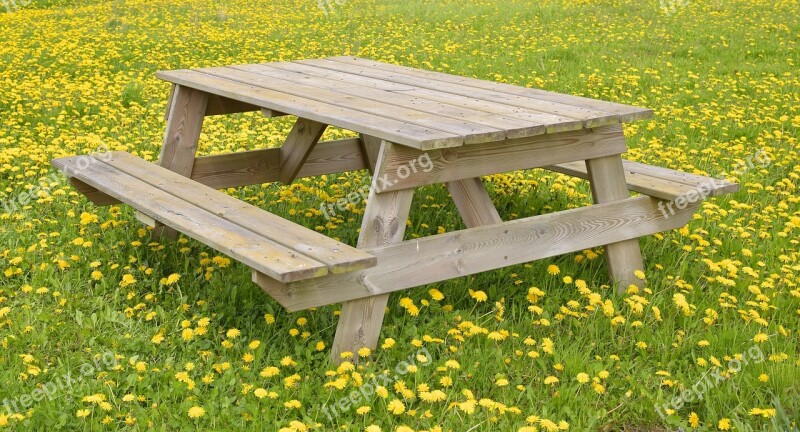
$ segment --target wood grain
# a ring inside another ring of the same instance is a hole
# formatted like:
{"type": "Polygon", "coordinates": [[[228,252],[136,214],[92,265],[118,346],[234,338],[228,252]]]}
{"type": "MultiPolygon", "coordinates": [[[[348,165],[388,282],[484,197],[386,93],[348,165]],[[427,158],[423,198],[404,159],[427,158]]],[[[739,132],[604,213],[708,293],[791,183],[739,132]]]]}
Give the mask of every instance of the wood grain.
{"type": "Polygon", "coordinates": [[[418,148],[427,149],[459,146],[463,144],[464,137],[432,128],[421,127],[414,124],[318,101],[219,77],[205,73],[200,70],[159,71],[156,76],[162,79],[213,94],[238,100],[265,108],[370,135],[418,148]]]}
{"type": "Polygon", "coordinates": [[[105,163],[96,163],[85,169],[77,169],[77,156],[55,160],[53,164],[62,170],[69,170],[78,179],[135,208],[150,218],[201,242],[264,274],[283,282],[295,281],[300,279],[322,276],[329,273],[326,265],[245,229],[206,210],[184,201],[166,192],[105,163]]]}
{"type": "Polygon", "coordinates": [[[382,293],[387,293],[504,267],[632,239],[684,226],[698,208],[699,202],[666,217],[658,207],[659,200],[645,195],[601,204],[453,232],[408,241],[395,245],[365,249],[378,258],[378,265],[370,269],[295,283],[273,285],[271,295],[288,310],[295,311],[382,293]]]}
{"type": "Polygon", "coordinates": [[[453,200],[466,227],[470,228],[501,223],[502,221],[496,208],[493,204],[480,178],[473,178],[448,182],[446,185],[453,200]]]}
{"type": "Polygon", "coordinates": [[[280,149],[281,166],[280,171],[280,181],[285,184],[290,184],[294,181],[306,160],[312,151],[327,127],[327,125],[311,120],[298,118],[280,149]]]}
{"type": "MultiPolygon", "coordinates": [[[[379,294],[374,296],[348,301],[343,304],[331,352],[332,361],[337,364],[342,361],[340,354],[346,351],[352,352],[358,361],[357,350],[363,347],[375,349],[377,345],[389,295],[379,294]]],[[[413,197],[413,190],[406,190],[385,194],[376,194],[378,180],[374,179],[361,227],[358,243],[360,249],[400,243],[403,239],[413,197]]],[[[384,142],[381,147],[377,161],[378,165],[384,164],[387,156],[400,146],[384,142]]]]}
{"type": "MultiPolygon", "coordinates": [[[[376,259],[369,254],[327,237],[317,232],[294,223],[240,200],[198,183],[124,152],[112,152],[107,164],[150,186],[173,196],[178,204],[198,207],[218,217],[284,246],[298,254],[307,256],[326,265],[330,273],[340,273],[369,267],[376,265],[376,259]]],[[[183,209],[179,207],[176,211],[183,209]]]]}
{"type": "MultiPolygon", "coordinates": [[[[599,204],[623,200],[629,197],[622,160],[619,154],[586,160],[586,165],[594,202],[599,204]]],[[[606,243],[605,248],[605,256],[608,269],[614,283],[618,285],[618,291],[624,293],[630,285],[644,286],[644,281],[634,276],[636,271],[644,271],[644,267],[638,238],[634,238],[617,242],[606,243]]]]}
{"type": "Polygon", "coordinates": [[[384,179],[382,191],[389,191],[463,179],[584,159],[626,152],[626,146],[620,124],[592,129],[567,132],[556,134],[509,140],[477,146],[465,146],[457,148],[432,150],[426,152],[407,147],[402,148],[389,156],[383,170],[378,171],[376,175],[384,179]],[[418,168],[415,174],[409,173],[410,162],[422,158],[424,153],[432,160],[432,168],[426,172],[418,168]]]}
{"type": "Polygon", "coordinates": [[[530,88],[491,81],[472,78],[432,71],[385,63],[352,57],[342,56],[327,59],[357,65],[416,76],[440,81],[520,96],[578,106],[591,108],[599,111],[618,115],[621,122],[628,122],[652,117],[653,113],[650,109],[595,99],[530,88]]]}

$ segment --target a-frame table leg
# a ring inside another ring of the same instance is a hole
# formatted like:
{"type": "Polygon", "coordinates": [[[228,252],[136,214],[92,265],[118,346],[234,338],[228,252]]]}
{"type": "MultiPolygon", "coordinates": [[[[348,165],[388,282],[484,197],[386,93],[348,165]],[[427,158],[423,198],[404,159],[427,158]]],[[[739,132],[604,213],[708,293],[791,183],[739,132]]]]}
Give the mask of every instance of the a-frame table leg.
{"type": "MultiPolygon", "coordinates": [[[[191,177],[193,167],[202,126],[208,103],[209,95],[202,91],[178,85],[174,85],[170,95],[168,116],[166,130],[159,160],[161,166],[184,176],[191,177]]],[[[157,238],[177,238],[177,231],[156,221],[151,221],[153,228],[152,237],[157,238]]],[[[150,219],[139,216],[140,220],[150,219]]]]}
{"type": "MultiPolygon", "coordinates": [[[[357,247],[363,248],[402,242],[413,197],[413,189],[408,189],[379,193],[380,182],[377,177],[373,177],[371,188],[362,224],[357,247]]],[[[343,303],[331,352],[333,362],[339,364],[342,360],[340,354],[344,352],[352,352],[357,360],[357,350],[363,347],[374,349],[377,345],[388,300],[389,294],[381,294],[343,303]]],[[[394,150],[396,145],[383,141],[377,162],[379,167],[394,150]]]]}
{"type": "MultiPolygon", "coordinates": [[[[622,161],[620,155],[614,155],[585,160],[594,202],[599,204],[629,198],[622,161]]],[[[631,284],[642,286],[644,282],[633,274],[638,270],[643,271],[643,262],[638,239],[632,239],[606,245],[605,248],[607,265],[612,279],[618,286],[619,292],[625,292],[631,284]]]]}

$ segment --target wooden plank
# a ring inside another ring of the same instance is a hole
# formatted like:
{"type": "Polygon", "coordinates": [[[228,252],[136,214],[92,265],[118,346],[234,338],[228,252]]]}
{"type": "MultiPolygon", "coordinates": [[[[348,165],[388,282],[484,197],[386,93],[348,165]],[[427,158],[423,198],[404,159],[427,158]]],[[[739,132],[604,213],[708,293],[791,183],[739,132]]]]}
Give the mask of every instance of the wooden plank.
{"type": "MultiPolygon", "coordinates": [[[[280,167],[280,147],[200,157],[196,158],[191,179],[215,189],[221,189],[268,183],[279,181],[280,167]]],[[[298,174],[298,178],[301,178],[367,169],[365,159],[359,138],[347,138],[318,143],[315,147],[298,174]]],[[[103,194],[93,187],[73,178],[70,182],[75,182],[77,191],[83,194],[96,205],[107,205],[116,204],[121,201],[103,194]]]]}
{"type": "Polygon", "coordinates": [[[227,97],[326,124],[331,124],[357,132],[375,136],[402,144],[423,149],[443,148],[463,145],[463,137],[431,128],[420,127],[413,124],[367,113],[324,103],[235,81],[231,81],[197,71],[185,70],[174,71],[161,71],[156,74],[158,78],[222,96],[227,97]]]}
{"type": "Polygon", "coordinates": [[[626,172],[637,175],[647,176],[677,183],[681,183],[690,186],[694,189],[705,188],[710,191],[710,196],[717,196],[738,191],[740,185],[723,180],[679,171],[667,168],[649,165],[637,162],[627,161],[622,161],[626,172]]]}
{"type": "Polygon", "coordinates": [[[377,176],[383,179],[381,191],[389,191],[463,179],[584,159],[622,153],[627,150],[620,124],[598,128],[510,140],[478,146],[466,146],[450,149],[433,150],[426,152],[432,163],[432,169],[426,172],[419,169],[409,176],[409,161],[416,160],[423,156],[423,151],[411,148],[403,148],[389,156],[383,171],[379,171],[377,176]]]}
{"type": "MultiPolygon", "coordinates": [[[[234,153],[197,157],[191,179],[215,189],[261,184],[279,181],[281,159],[280,148],[270,148],[234,153]]],[[[319,142],[314,148],[297,175],[300,178],[358,170],[367,168],[359,138],[347,138],[338,140],[319,142]]]]}
{"type": "Polygon", "coordinates": [[[331,60],[389,71],[417,76],[425,78],[505,93],[577,106],[585,107],[618,115],[620,121],[627,122],[650,118],[653,114],[652,110],[645,108],[584,97],[564,94],[537,89],[484,80],[396,65],[351,57],[342,56],[327,59],[331,60]]]}
{"type": "Polygon", "coordinates": [[[307,119],[298,118],[295,123],[287,138],[280,149],[281,164],[280,175],[281,182],[285,184],[291,184],[294,180],[305,162],[327,127],[327,125],[307,119]]]}
{"type": "Polygon", "coordinates": [[[505,138],[505,133],[497,127],[483,125],[459,119],[437,116],[432,116],[427,112],[416,109],[409,109],[395,104],[393,99],[383,98],[370,99],[320,87],[316,87],[279,78],[280,71],[270,72],[268,68],[261,69],[256,73],[231,67],[221,67],[219,68],[203,68],[202,72],[228,80],[235,81],[316,101],[343,108],[347,108],[366,113],[381,116],[388,119],[394,119],[419,126],[434,129],[461,136],[466,144],[473,144],[494,141],[505,138]]]}
{"type": "MultiPolygon", "coordinates": [[[[670,201],[695,189],[687,185],[657,178],[646,175],[630,173],[626,167],[626,183],[629,190],[641,193],[670,201]]],[[[546,166],[542,168],[584,179],[588,179],[588,173],[585,162],[579,161],[546,166]]]]}
{"type": "Polygon", "coordinates": [[[134,214],[135,219],[136,219],[143,224],[150,227],[156,227],[159,222],[155,219],[139,211],[135,211],[134,214]]]}
{"type": "Polygon", "coordinates": [[[120,201],[108,195],[101,192],[95,188],[71,176],[69,180],[73,187],[80,193],[87,197],[87,199],[96,205],[100,206],[111,205],[119,203],[120,201]]]}
{"type": "Polygon", "coordinates": [[[258,235],[201,208],[185,202],[118,169],[104,163],[95,163],[89,169],[75,170],[77,157],[68,157],[53,161],[53,165],[63,171],[67,171],[80,180],[137,209],[154,220],[197,240],[264,274],[281,281],[287,282],[329,274],[326,265],[258,235]]]}
{"type": "Polygon", "coordinates": [[[258,106],[242,102],[232,99],[222,97],[215,95],[211,95],[209,98],[205,114],[207,116],[230,114],[236,113],[257,111],[261,109],[258,106]]]}
{"type": "Polygon", "coordinates": [[[385,101],[397,106],[427,113],[439,118],[446,118],[473,123],[505,131],[504,137],[514,138],[531,136],[543,133],[545,128],[541,123],[500,115],[478,110],[446,104],[409,95],[402,92],[394,92],[363,85],[354,85],[350,83],[314,76],[314,72],[321,69],[295,63],[271,63],[265,64],[231,66],[232,68],[271,77],[312,86],[374,101],[385,101]],[[306,74],[304,69],[308,69],[310,73],[306,74]]]}
{"type": "Polygon", "coordinates": [[[198,183],[124,152],[112,152],[107,164],[137,179],[177,198],[182,202],[188,203],[242,228],[253,232],[285,247],[299,255],[305,255],[326,265],[331,273],[340,273],[369,267],[376,264],[376,259],[369,254],[351,247],[341,242],[333,240],[317,232],[294,223],[240,200],[198,183]]]}
{"type": "MultiPolygon", "coordinates": [[[[597,158],[586,159],[586,165],[594,202],[599,204],[623,200],[629,197],[622,160],[619,154],[597,158]]],[[[638,238],[605,244],[605,255],[608,268],[614,283],[618,284],[618,291],[623,294],[630,285],[644,286],[644,281],[633,274],[637,271],[644,271],[644,267],[638,238]]]]}
{"type": "MultiPolygon", "coordinates": [[[[375,349],[377,345],[389,295],[381,294],[374,296],[345,302],[342,307],[331,351],[331,358],[336,365],[342,361],[340,354],[346,351],[352,352],[358,360],[357,351],[363,347],[375,349]]],[[[374,177],[359,236],[358,247],[363,248],[382,246],[402,242],[413,197],[413,190],[406,190],[385,194],[376,194],[378,180],[374,177]]],[[[385,163],[386,157],[399,146],[385,142],[381,146],[378,158],[378,165],[385,163]]]]}
{"type": "Polygon", "coordinates": [[[542,112],[526,110],[522,108],[508,105],[440,91],[415,87],[374,78],[337,71],[294,62],[267,63],[271,67],[289,71],[299,72],[308,77],[324,78],[328,81],[338,81],[344,86],[386,90],[396,95],[410,96],[476,112],[490,113],[488,115],[513,118],[541,125],[538,129],[533,130],[530,136],[540,133],[553,133],[583,128],[583,122],[570,118],[542,112]]]}
{"type": "Polygon", "coordinates": [[[370,173],[374,175],[378,157],[381,146],[381,139],[367,135],[361,134],[360,136],[362,153],[364,156],[364,160],[365,166],[369,169],[370,173]]]}
{"type": "Polygon", "coordinates": [[[165,120],[169,120],[169,116],[172,105],[175,89],[177,85],[175,84],[171,84],[170,89],[168,94],[167,103],[165,108],[164,117],[165,120]]]}
{"type": "Polygon", "coordinates": [[[323,59],[299,60],[295,62],[309,65],[377,78],[402,84],[410,85],[421,88],[427,88],[504,104],[538,112],[549,113],[582,121],[587,128],[619,123],[619,116],[615,114],[578,106],[495,91],[472,87],[411,75],[353,64],[323,59]]]}
{"type": "Polygon", "coordinates": [[[493,204],[480,178],[469,178],[471,179],[458,180],[447,183],[447,187],[454,202],[467,228],[471,228],[481,226],[501,223],[502,221],[496,208],[493,204]]]}
{"type": "Polygon", "coordinates": [[[261,108],[261,111],[262,115],[268,118],[271,118],[285,116],[288,114],[283,113],[273,110],[265,108],[261,108]]]}
{"type": "MultiPolygon", "coordinates": [[[[371,296],[380,293],[389,293],[409,288],[587,249],[681,227],[688,223],[700,203],[695,203],[666,217],[658,205],[661,201],[646,195],[622,200],[505,222],[501,224],[479,227],[406,241],[399,244],[365,249],[378,258],[378,266],[360,271],[287,284],[272,283],[270,294],[289,311],[296,311],[338,302],[371,296]]],[[[255,280],[261,285],[275,281],[256,274],[255,280]]]]}

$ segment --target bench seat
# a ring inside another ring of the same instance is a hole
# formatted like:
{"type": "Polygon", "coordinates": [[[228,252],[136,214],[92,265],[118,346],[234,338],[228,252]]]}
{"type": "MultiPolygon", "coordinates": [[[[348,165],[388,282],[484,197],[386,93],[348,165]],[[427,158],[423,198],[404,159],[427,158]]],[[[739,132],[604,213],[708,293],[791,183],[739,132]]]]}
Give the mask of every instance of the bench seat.
{"type": "Polygon", "coordinates": [[[52,165],[79,183],[89,186],[83,190],[93,193],[95,199],[99,199],[97,191],[110,197],[103,201],[111,203],[118,200],[131,206],[146,216],[178,231],[225,254],[257,271],[282,282],[290,282],[368,268],[377,265],[377,260],[374,256],[299,225],[125,152],[116,151],[101,159],[93,157],[87,165],[85,157],[77,156],[52,160],[52,165]]]}
{"type": "MultiPolygon", "coordinates": [[[[623,166],[625,173],[628,189],[642,194],[669,201],[673,201],[681,197],[689,197],[693,194],[705,197],[722,195],[727,193],[736,192],[739,188],[738,184],[722,180],[649,165],[637,162],[623,160],[623,166]]],[[[579,161],[546,166],[542,168],[579,178],[588,179],[588,174],[585,162],[579,161]]]]}

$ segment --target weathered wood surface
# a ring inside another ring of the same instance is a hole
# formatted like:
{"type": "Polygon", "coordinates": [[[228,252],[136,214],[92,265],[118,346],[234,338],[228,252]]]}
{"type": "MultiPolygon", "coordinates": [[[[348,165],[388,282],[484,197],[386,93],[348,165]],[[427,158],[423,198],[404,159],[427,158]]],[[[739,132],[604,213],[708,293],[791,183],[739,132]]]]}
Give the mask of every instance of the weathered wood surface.
{"type": "Polygon", "coordinates": [[[493,204],[480,178],[472,178],[448,182],[446,185],[451,196],[467,228],[471,228],[481,226],[501,223],[502,220],[496,208],[493,204]]]}
{"type": "Polygon", "coordinates": [[[283,184],[290,184],[294,181],[306,160],[309,156],[327,127],[327,125],[309,120],[298,118],[295,123],[286,140],[280,148],[281,165],[279,178],[283,184]]]}
{"type": "Polygon", "coordinates": [[[218,97],[220,101],[233,100],[241,102],[245,108],[256,106],[271,112],[283,113],[345,128],[380,139],[424,150],[453,147],[610,125],[652,116],[652,110],[516,86],[449,75],[349,57],[322,59],[159,72],[156,76],[173,83],[202,90],[218,97]]]}
{"type": "Polygon", "coordinates": [[[385,165],[376,175],[384,179],[381,191],[390,191],[493,174],[609,155],[618,155],[627,149],[620,125],[613,125],[592,129],[560,133],[555,135],[544,135],[503,141],[476,146],[465,146],[456,148],[431,150],[426,152],[408,147],[401,148],[390,156],[385,165]],[[411,172],[410,162],[419,160],[425,154],[430,158],[432,169],[425,171],[417,167],[416,172],[411,172]]]}
{"type": "MultiPolygon", "coordinates": [[[[191,175],[204,118],[208,106],[209,94],[192,88],[174,84],[170,97],[167,123],[158,163],[165,168],[186,177],[191,175]]],[[[177,238],[177,231],[156,222],[150,235],[155,239],[165,238],[172,239],[177,238]]]]}
{"type": "Polygon", "coordinates": [[[376,259],[371,255],[279,217],[148,162],[123,152],[112,152],[109,160],[95,163],[82,169],[75,168],[77,157],[54,160],[53,165],[103,192],[131,205],[149,218],[179,231],[279,280],[288,281],[361,269],[375,265],[376,259]],[[254,242],[251,246],[247,246],[248,241],[254,242]]]}
{"type": "Polygon", "coordinates": [[[641,196],[591,206],[442,234],[403,242],[399,244],[365,249],[378,258],[378,265],[372,268],[345,274],[286,284],[282,284],[255,274],[254,278],[259,284],[270,283],[270,294],[288,310],[295,311],[409,288],[600,246],[631,239],[684,226],[698,207],[698,202],[665,217],[658,205],[660,200],[645,196],[641,196]]]}
{"type": "MultiPolygon", "coordinates": [[[[623,160],[623,168],[625,172],[626,183],[629,190],[671,201],[680,197],[702,192],[706,196],[717,196],[737,191],[739,185],[719,179],[685,173],[669,169],[623,160]]],[[[588,172],[584,161],[577,161],[542,167],[546,169],[581,178],[588,179],[588,172]]]]}
{"type": "MultiPolygon", "coordinates": [[[[619,155],[613,155],[592,159],[586,159],[586,165],[594,202],[599,204],[623,200],[629,197],[622,161],[619,155]]],[[[645,281],[635,276],[636,271],[645,271],[638,238],[630,239],[606,243],[605,248],[605,256],[608,268],[614,283],[618,284],[618,290],[623,293],[630,285],[643,286],[645,281]]]]}

